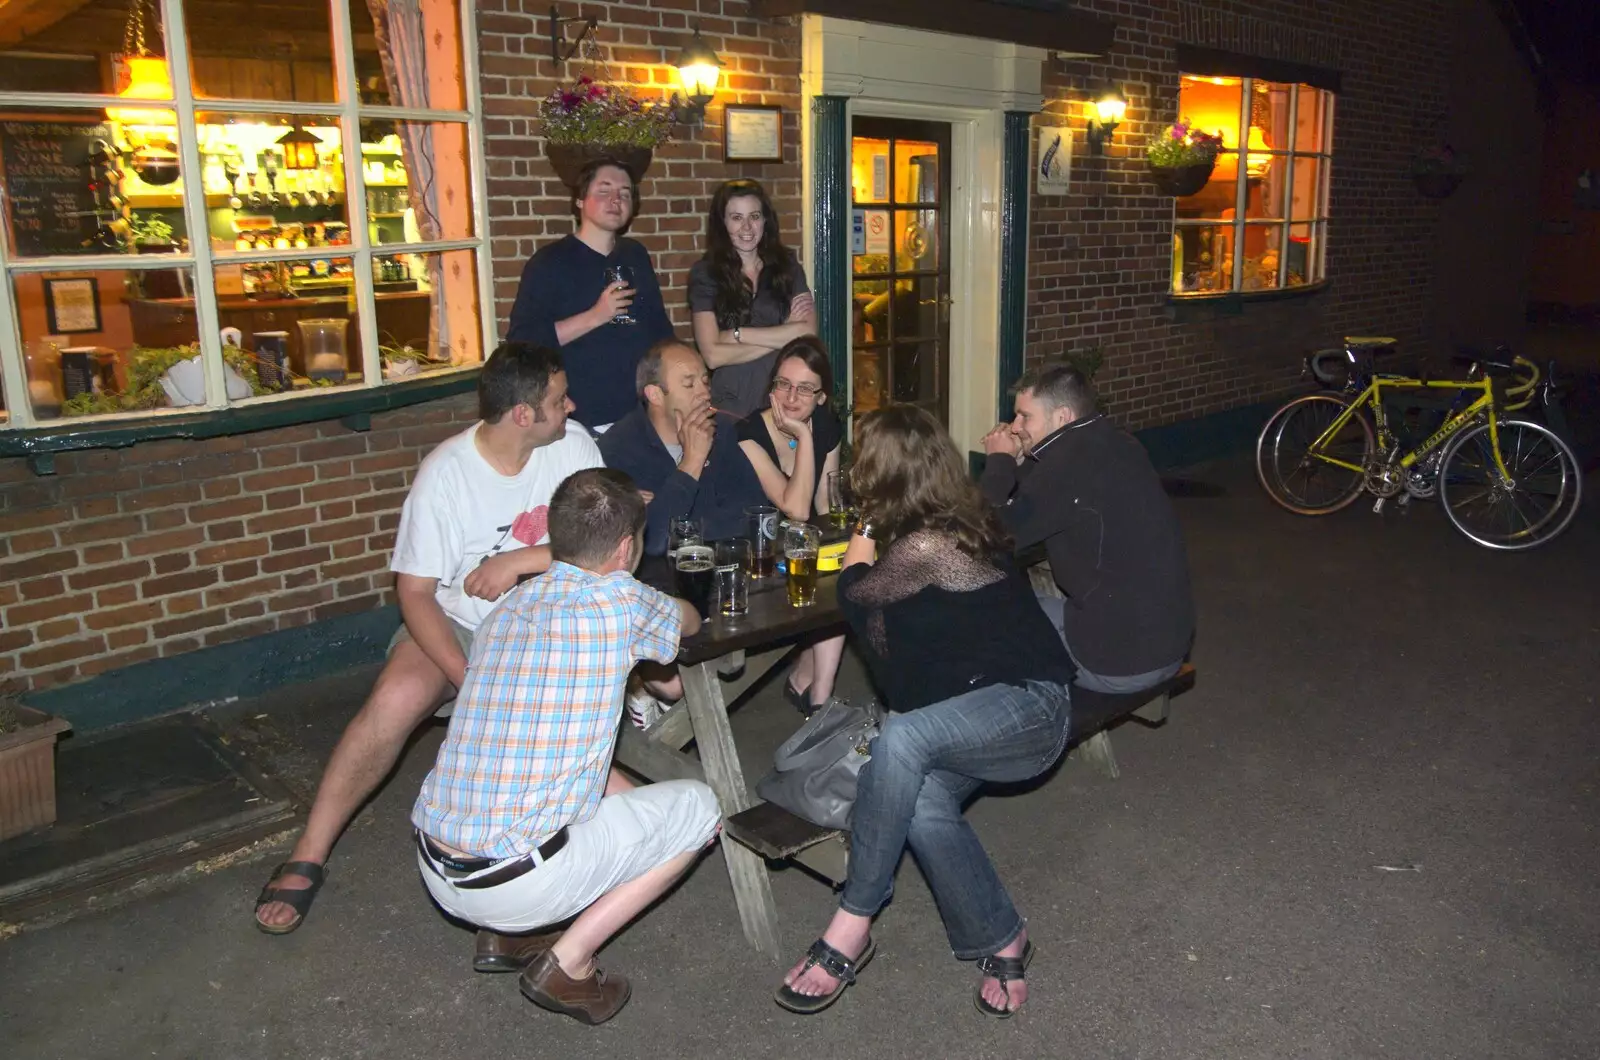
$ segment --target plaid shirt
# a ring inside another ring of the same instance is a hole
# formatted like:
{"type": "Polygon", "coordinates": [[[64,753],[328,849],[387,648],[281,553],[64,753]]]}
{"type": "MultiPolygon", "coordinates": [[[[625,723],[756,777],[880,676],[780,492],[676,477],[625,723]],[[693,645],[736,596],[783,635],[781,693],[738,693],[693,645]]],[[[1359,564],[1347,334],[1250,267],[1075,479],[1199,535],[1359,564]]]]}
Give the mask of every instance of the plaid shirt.
{"type": "Polygon", "coordinates": [[[564,826],[589,819],[597,811],[613,755],[627,676],[637,661],[670,662],[677,654],[682,618],[676,601],[619,571],[603,576],[557,561],[548,571],[511,591],[480,625],[444,744],[413,808],[412,823],[429,836],[476,856],[507,859],[528,852],[564,826]]]}

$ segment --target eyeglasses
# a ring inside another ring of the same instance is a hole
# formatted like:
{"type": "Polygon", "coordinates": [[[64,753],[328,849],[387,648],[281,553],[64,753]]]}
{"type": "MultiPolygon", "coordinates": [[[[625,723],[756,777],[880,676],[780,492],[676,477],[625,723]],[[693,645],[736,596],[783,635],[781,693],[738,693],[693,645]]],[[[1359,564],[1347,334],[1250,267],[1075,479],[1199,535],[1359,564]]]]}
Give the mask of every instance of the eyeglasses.
{"type": "Polygon", "coordinates": [[[822,392],[822,388],[816,385],[808,384],[795,384],[780,378],[774,380],[770,389],[772,393],[787,393],[791,392],[803,398],[811,398],[822,392]]]}

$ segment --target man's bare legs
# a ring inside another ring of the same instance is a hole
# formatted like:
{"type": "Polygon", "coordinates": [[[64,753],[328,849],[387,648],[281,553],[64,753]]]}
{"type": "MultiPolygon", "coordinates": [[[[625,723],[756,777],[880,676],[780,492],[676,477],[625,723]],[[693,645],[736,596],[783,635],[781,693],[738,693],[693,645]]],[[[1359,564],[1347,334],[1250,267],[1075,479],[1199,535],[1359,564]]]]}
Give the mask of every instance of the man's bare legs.
{"type": "MultiPolygon", "coordinates": [[[[693,850],[677,856],[609,892],[584,910],[551,948],[551,953],[567,976],[582,980],[591,974],[598,949],[650,905],[672,888],[702,854],[704,850],[693,850]]],[[[717,839],[714,834],[707,847],[717,839]]]]}
{"type": "MultiPolygon", "coordinates": [[[[444,674],[414,641],[404,640],[395,646],[368,699],[348,725],[327,764],[305,828],[288,860],[323,864],[351,818],[395,764],[407,738],[450,692],[451,686],[444,674]]],[[[261,924],[280,927],[293,922],[297,913],[282,901],[263,905],[256,915],[261,924]]],[[[311,881],[297,874],[285,874],[274,882],[284,890],[304,889],[311,881]]]]}

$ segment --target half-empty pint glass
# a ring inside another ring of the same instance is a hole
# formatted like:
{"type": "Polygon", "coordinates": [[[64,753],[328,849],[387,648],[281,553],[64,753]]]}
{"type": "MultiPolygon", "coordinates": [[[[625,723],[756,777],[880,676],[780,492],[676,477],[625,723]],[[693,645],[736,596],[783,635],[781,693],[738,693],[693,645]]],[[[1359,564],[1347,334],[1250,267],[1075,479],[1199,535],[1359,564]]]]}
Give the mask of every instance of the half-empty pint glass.
{"type": "Polygon", "coordinates": [[[722,615],[732,617],[747,614],[750,573],[750,542],[744,539],[716,542],[715,593],[716,608],[722,615]]]}
{"type": "Polygon", "coordinates": [[[820,533],[817,528],[804,524],[791,524],[786,528],[784,545],[787,570],[787,587],[790,606],[796,607],[811,606],[815,601],[817,574],[817,557],[820,541],[820,533]]]}
{"type": "Polygon", "coordinates": [[[783,544],[777,539],[779,510],[772,505],[757,505],[745,508],[749,526],[748,534],[751,546],[751,560],[750,573],[752,578],[764,578],[772,575],[775,569],[777,549],[783,544]]]}
{"type": "Polygon", "coordinates": [[[843,529],[856,519],[856,511],[847,468],[828,473],[826,480],[828,495],[830,521],[835,528],[843,529]]]}

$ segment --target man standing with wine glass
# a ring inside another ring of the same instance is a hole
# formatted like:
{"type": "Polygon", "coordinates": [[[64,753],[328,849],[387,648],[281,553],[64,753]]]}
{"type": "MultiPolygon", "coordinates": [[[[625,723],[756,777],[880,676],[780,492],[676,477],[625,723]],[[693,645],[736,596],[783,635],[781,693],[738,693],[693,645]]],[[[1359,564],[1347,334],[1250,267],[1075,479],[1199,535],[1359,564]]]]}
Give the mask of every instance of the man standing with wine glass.
{"type": "Polygon", "coordinates": [[[612,160],[596,160],[582,169],[574,193],[573,207],[578,231],[540,249],[525,267],[510,318],[507,340],[558,346],[568,374],[570,395],[576,406],[575,419],[598,435],[636,407],[635,369],[643,354],[657,341],[674,336],[654,270],[645,247],[623,235],[636,213],[637,181],[626,168],[612,160]]]}

